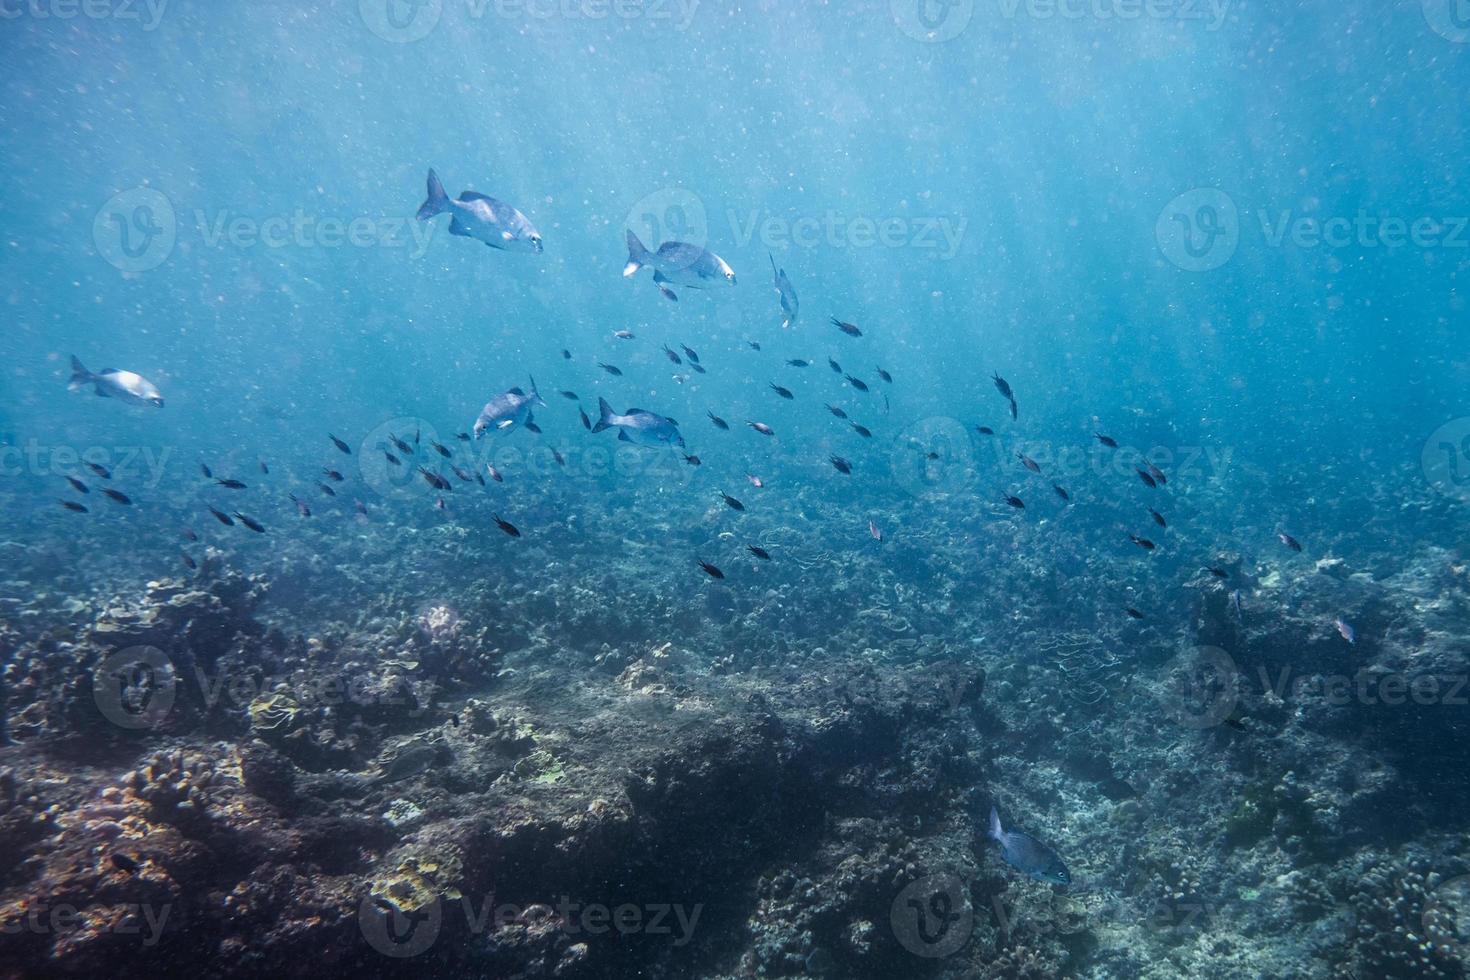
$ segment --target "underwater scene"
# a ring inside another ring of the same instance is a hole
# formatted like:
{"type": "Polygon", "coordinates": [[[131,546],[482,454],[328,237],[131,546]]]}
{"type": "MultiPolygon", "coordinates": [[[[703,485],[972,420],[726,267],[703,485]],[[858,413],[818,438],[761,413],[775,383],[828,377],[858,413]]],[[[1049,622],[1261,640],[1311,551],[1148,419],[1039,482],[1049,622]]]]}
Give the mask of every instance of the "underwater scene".
{"type": "Polygon", "coordinates": [[[0,0],[0,246],[0,978],[472,977],[493,980],[1440,978],[1470,977],[1470,1],[1435,0],[0,0]]]}

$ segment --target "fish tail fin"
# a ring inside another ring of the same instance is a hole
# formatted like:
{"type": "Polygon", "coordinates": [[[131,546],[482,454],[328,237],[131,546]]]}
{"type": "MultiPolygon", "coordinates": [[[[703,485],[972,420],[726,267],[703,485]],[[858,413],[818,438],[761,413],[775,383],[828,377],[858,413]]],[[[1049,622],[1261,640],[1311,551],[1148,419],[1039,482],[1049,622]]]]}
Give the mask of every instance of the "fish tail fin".
{"type": "Polygon", "coordinates": [[[989,835],[990,839],[998,841],[1002,839],[1003,831],[1002,826],[996,810],[993,805],[990,810],[989,823],[989,835]]]}
{"type": "Polygon", "coordinates": [[[450,210],[451,203],[440,180],[434,170],[430,169],[427,179],[427,199],[419,209],[416,216],[418,221],[423,221],[450,210]]]}
{"type": "Polygon", "coordinates": [[[79,390],[94,379],[93,375],[76,356],[72,354],[71,359],[72,375],[68,383],[68,390],[73,391],[79,390]]]}
{"type": "Polygon", "coordinates": [[[599,402],[600,420],[592,427],[592,432],[596,433],[610,428],[612,424],[610,420],[615,413],[610,405],[605,398],[599,398],[599,402]]]}
{"type": "Polygon", "coordinates": [[[633,231],[629,230],[625,233],[629,254],[628,261],[623,271],[623,276],[628,277],[637,272],[642,266],[646,264],[650,256],[648,251],[633,231]]]}
{"type": "Polygon", "coordinates": [[[544,406],[547,404],[540,394],[533,376],[528,376],[530,383],[530,394],[537,404],[544,406]]]}

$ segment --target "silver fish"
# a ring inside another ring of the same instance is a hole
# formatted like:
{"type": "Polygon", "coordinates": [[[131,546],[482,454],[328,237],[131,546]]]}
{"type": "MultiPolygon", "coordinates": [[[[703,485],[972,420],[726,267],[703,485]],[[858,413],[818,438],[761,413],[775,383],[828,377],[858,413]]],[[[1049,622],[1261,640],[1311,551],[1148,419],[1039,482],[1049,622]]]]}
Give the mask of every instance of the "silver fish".
{"type": "Polygon", "coordinates": [[[99,397],[111,397],[134,404],[147,404],[161,408],[164,404],[163,397],[155,385],[134,372],[108,368],[96,373],[89,371],[74,354],[71,358],[72,375],[68,383],[68,390],[77,391],[91,384],[99,397]]]}
{"type": "Polygon", "coordinates": [[[1040,881],[1064,885],[1070,884],[1070,874],[1059,856],[1050,848],[1026,834],[1015,830],[1007,831],[1003,829],[996,810],[992,807],[990,813],[989,837],[1000,844],[1003,858],[1007,863],[1031,877],[1040,881]]]}
{"type": "Polygon", "coordinates": [[[624,414],[618,416],[606,400],[599,398],[599,406],[601,417],[592,430],[595,434],[610,428],[619,428],[618,440],[649,446],[671,445],[684,446],[685,442],[673,420],[661,415],[632,407],[624,414]]]}
{"type": "Polygon", "coordinates": [[[629,259],[622,273],[626,279],[645,266],[653,268],[653,280],[665,297],[676,302],[678,297],[668,287],[668,283],[693,288],[710,288],[736,285],[736,277],[729,265],[720,257],[697,245],[675,241],[665,242],[659,246],[656,253],[650,253],[631,230],[626,233],[629,259]]]}
{"type": "Polygon", "coordinates": [[[799,301],[789,279],[783,269],[778,269],[772,256],[768,252],[773,271],[773,285],[779,295],[782,309],[784,316],[782,328],[789,328],[797,319],[799,308],[799,301]]]}
{"type": "Polygon", "coordinates": [[[525,425],[531,421],[533,406],[545,406],[546,402],[540,397],[533,376],[530,380],[531,390],[529,394],[518,387],[489,399],[472,428],[476,439],[482,436],[486,429],[508,430],[518,424],[525,425]]]}
{"type": "Polygon", "coordinates": [[[435,172],[431,168],[427,180],[427,199],[417,212],[417,219],[422,222],[445,212],[453,214],[449,232],[453,235],[477,239],[494,248],[505,250],[540,253],[543,249],[541,236],[525,215],[512,206],[477,192],[464,191],[457,200],[450,200],[435,172]]]}

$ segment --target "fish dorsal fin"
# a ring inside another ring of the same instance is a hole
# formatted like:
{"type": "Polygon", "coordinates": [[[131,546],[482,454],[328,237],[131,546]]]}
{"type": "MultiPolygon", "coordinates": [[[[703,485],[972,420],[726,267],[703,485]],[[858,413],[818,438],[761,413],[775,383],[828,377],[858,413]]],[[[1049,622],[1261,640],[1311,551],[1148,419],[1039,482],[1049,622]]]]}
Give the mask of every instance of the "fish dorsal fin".
{"type": "Polygon", "coordinates": [[[449,230],[452,235],[464,237],[473,237],[471,232],[466,225],[462,223],[457,214],[452,218],[449,230]]]}
{"type": "Polygon", "coordinates": [[[493,202],[494,199],[480,193],[472,191],[464,191],[459,198],[460,201],[480,201],[493,202]]]}
{"type": "Polygon", "coordinates": [[[508,394],[520,397],[525,397],[525,392],[519,387],[514,387],[508,391],[508,394]]]}
{"type": "Polygon", "coordinates": [[[640,408],[629,408],[625,414],[629,416],[643,414],[653,414],[640,408]]]}

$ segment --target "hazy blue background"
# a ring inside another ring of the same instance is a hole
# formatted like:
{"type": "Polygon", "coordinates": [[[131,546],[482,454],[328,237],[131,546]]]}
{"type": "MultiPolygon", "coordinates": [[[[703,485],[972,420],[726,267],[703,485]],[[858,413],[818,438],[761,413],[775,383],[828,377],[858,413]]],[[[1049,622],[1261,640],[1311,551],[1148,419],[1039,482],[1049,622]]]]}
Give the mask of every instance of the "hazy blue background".
{"type": "MultiPolygon", "coordinates": [[[[1257,214],[1468,216],[1470,46],[1434,31],[1419,1],[1228,5],[1225,21],[1006,16],[999,0],[976,3],[956,38],[928,44],[906,34],[911,4],[700,3],[685,25],[679,6],[626,8],[633,16],[534,16],[448,0],[424,39],[398,44],[372,32],[358,2],[218,4],[173,0],[152,31],[140,20],[38,17],[34,9],[0,22],[5,326],[0,432],[49,445],[170,445],[181,477],[199,452],[319,452],[323,428],[355,440],[394,415],[425,415],[449,431],[467,427],[487,396],[535,374],[546,392],[563,387],[664,411],[692,427],[708,407],[778,425],[780,453],[815,445],[830,430],[828,352],[877,388],[874,361],[896,373],[891,432],[928,415],[999,424],[1005,412],[987,377],[999,368],[1019,392],[1021,435],[1082,444],[1098,424],[1138,445],[1225,445],[1253,465],[1282,517],[1310,509],[1309,493],[1272,477],[1331,465],[1314,491],[1331,497],[1399,481],[1424,494],[1418,454],[1430,431],[1465,412],[1468,230],[1457,248],[1270,247],[1257,214]],[[518,205],[545,235],[545,255],[506,254],[448,236],[441,217],[421,257],[406,230],[392,246],[209,244],[207,227],[235,217],[395,221],[413,216],[432,165],[453,194],[471,188],[518,205]],[[690,195],[704,206],[709,244],[738,271],[737,290],[664,302],[646,278],[620,279],[629,214],[664,213],[690,195]],[[828,215],[877,220],[938,218],[964,231],[958,248],[770,244],[802,298],[797,330],[782,337],[763,239],[739,234],[753,216],[791,222],[828,215]],[[1174,197],[1199,187],[1222,189],[1240,209],[1240,247],[1220,269],[1185,272],[1161,253],[1154,226],[1174,197]],[[157,269],[124,275],[99,253],[93,222],[112,196],[145,185],[164,194],[177,215],[178,244],[157,269]],[[169,401],[164,412],[121,411],[63,391],[70,352],[94,367],[129,367],[158,382],[169,401]],[[678,386],[659,344],[697,346],[712,373],[678,386]],[[862,324],[869,337],[854,346],[825,325],[833,313],[862,324]],[[802,400],[776,403],[764,386],[779,376],[802,400]],[[591,366],[599,358],[622,365],[628,377],[613,382],[591,366]],[[790,355],[816,361],[806,376],[777,366],[790,355]],[[640,334],[635,347],[609,337],[622,327],[640,334]],[[764,361],[743,347],[747,337],[767,344],[764,361]]],[[[571,405],[554,402],[544,426],[555,437],[580,435],[571,405]]]]}

